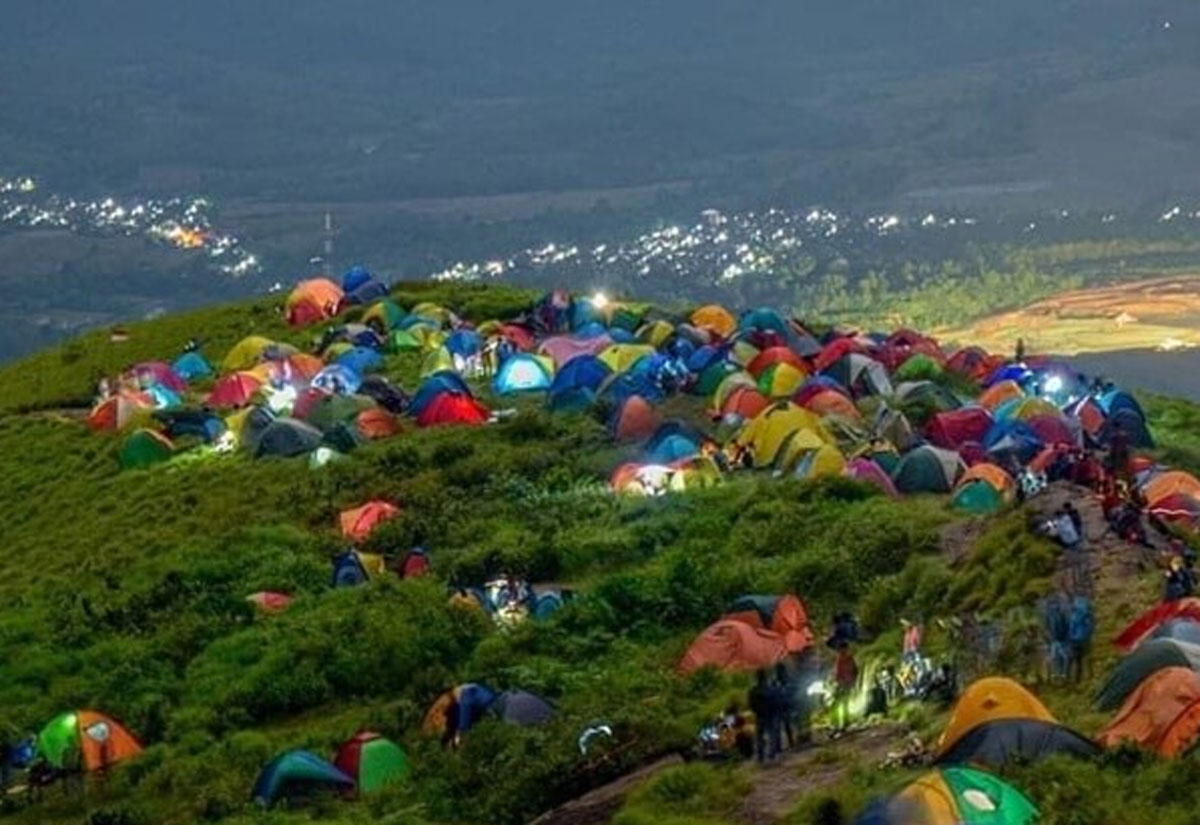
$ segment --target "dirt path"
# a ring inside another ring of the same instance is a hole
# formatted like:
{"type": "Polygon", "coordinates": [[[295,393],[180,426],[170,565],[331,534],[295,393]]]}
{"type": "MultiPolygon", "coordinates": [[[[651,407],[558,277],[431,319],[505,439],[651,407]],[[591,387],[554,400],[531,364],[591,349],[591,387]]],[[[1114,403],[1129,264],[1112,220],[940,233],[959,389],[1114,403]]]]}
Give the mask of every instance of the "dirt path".
{"type": "Polygon", "coordinates": [[[665,768],[683,763],[682,757],[676,754],[661,759],[613,781],[544,814],[532,821],[529,825],[602,825],[609,822],[620,808],[631,791],[665,768]]]}
{"type": "Polygon", "coordinates": [[[877,764],[884,761],[888,752],[898,750],[905,740],[907,729],[898,723],[884,723],[853,732],[836,741],[819,743],[797,752],[787,754],[779,761],[761,768],[752,768],[753,789],[743,801],[738,818],[747,825],[773,825],[788,815],[804,796],[842,781],[855,763],[877,764]]]}

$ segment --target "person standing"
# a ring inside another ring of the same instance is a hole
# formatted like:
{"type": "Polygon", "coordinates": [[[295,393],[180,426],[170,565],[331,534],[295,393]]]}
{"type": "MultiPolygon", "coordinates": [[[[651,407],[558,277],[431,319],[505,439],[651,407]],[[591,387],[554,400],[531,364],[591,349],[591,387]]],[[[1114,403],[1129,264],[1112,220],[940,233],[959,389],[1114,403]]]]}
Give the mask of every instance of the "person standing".
{"type": "Polygon", "coordinates": [[[841,735],[850,725],[850,703],[858,681],[858,666],[851,651],[849,642],[839,646],[835,661],[834,670],[835,693],[833,710],[835,735],[841,735]]]}
{"type": "Polygon", "coordinates": [[[765,670],[759,670],[756,675],[756,682],[748,694],[748,705],[755,717],[755,749],[757,762],[761,764],[774,759],[776,752],[770,748],[779,741],[778,720],[775,714],[776,703],[772,701],[771,690],[765,670]]]}

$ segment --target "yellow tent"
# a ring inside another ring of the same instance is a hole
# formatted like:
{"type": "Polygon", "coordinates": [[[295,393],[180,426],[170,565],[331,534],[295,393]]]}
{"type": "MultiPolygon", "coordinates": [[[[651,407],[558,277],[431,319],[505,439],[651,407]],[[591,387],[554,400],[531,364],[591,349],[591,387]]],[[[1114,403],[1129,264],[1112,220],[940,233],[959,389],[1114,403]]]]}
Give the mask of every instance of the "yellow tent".
{"type": "Polygon", "coordinates": [[[607,347],[598,354],[597,358],[604,363],[616,374],[624,373],[640,360],[648,355],[652,355],[655,351],[654,347],[646,345],[626,344],[614,344],[607,347]]]}
{"type": "Polygon", "coordinates": [[[223,372],[230,373],[250,369],[259,363],[264,352],[275,343],[269,339],[261,336],[248,336],[237,343],[227,354],[221,364],[223,372]]]}
{"type": "Polygon", "coordinates": [[[816,415],[790,402],[783,402],[772,405],[746,424],[735,440],[738,445],[752,449],[756,467],[766,467],[774,464],[789,437],[800,431],[807,431],[817,435],[823,442],[831,442],[831,438],[816,415]]]}
{"type": "Polygon", "coordinates": [[[420,373],[422,379],[441,371],[455,371],[455,363],[452,355],[445,347],[440,347],[428,354],[423,360],[420,373]]]}
{"type": "Polygon", "coordinates": [[[746,366],[758,356],[760,350],[751,344],[743,340],[737,340],[730,349],[732,360],[742,366],[746,366]]]}
{"type": "Polygon", "coordinates": [[[1029,719],[1054,723],[1055,719],[1041,702],[1021,685],[1009,679],[1000,677],[988,677],[976,681],[965,690],[956,703],[938,744],[937,751],[939,755],[948,751],[963,737],[976,727],[993,721],[1015,719],[1029,719]]]}
{"type": "Polygon", "coordinates": [[[776,399],[786,398],[792,395],[804,382],[807,376],[805,372],[788,363],[777,363],[767,368],[759,378],[758,387],[760,391],[769,398],[776,399]]]}
{"type": "Polygon", "coordinates": [[[807,480],[841,476],[846,464],[844,456],[838,448],[830,444],[821,444],[820,446],[800,456],[795,465],[794,474],[796,478],[807,480]]]}
{"type": "Polygon", "coordinates": [[[410,327],[407,331],[420,345],[423,351],[430,352],[442,346],[448,336],[446,333],[429,325],[420,324],[410,327]]]}
{"type": "Polygon", "coordinates": [[[711,304],[699,308],[693,312],[690,318],[691,324],[696,327],[710,332],[727,339],[736,331],[737,325],[736,319],[725,309],[719,305],[711,304]]]}
{"type": "Polygon", "coordinates": [[[421,302],[412,308],[410,315],[425,317],[433,319],[443,325],[449,323],[451,316],[450,311],[440,305],[430,302],[421,302]]]}
{"type": "Polygon", "coordinates": [[[675,331],[674,326],[670,323],[664,320],[656,320],[642,326],[638,331],[638,338],[656,349],[660,347],[675,331]]]}

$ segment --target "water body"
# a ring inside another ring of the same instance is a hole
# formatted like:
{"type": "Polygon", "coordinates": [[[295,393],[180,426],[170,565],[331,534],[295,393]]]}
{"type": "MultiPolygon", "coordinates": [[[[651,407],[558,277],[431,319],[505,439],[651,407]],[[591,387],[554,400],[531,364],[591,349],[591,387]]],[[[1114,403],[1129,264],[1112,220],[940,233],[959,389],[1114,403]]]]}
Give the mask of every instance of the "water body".
{"type": "Polygon", "coordinates": [[[1195,402],[1200,402],[1200,348],[1170,352],[1162,352],[1154,350],[1128,350],[1085,354],[1066,359],[1085,374],[1106,376],[1123,388],[1179,397],[1195,402]]]}

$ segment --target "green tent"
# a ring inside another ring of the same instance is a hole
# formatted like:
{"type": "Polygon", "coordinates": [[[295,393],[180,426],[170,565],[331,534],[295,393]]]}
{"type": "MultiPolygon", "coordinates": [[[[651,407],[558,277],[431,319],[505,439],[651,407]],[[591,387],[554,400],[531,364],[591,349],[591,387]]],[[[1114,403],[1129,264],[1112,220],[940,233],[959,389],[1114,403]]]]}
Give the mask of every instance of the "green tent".
{"type": "Polygon", "coordinates": [[[146,468],[170,460],[175,450],[170,440],[156,431],[143,428],[132,432],[123,442],[118,453],[118,459],[122,469],[146,468]]]}
{"type": "Polygon", "coordinates": [[[388,352],[393,354],[408,351],[419,351],[421,348],[421,342],[408,330],[400,329],[394,331],[388,336],[386,346],[388,352]]]}
{"type": "Polygon", "coordinates": [[[1004,506],[1004,496],[985,480],[977,479],[964,484],[955,494],[952,501],[953,508],[975,515],[988,515],[1000,511],[1004,506]]]}
{"type": "Polygon", "coordinates": [[[707,397],[712,395],[724,379],[730,375],[740,371],[738,366],[722,359],[715,361],[704,369],[700,374],[691,391],[696,395],[707,397]]]}
{"type": "Polygon", "coordinates": [[[340,424],[353,422],[360,413],[375,406],[375,400],[365,396],[356,396],[331,395],[320,398],[305,412],[304,421],[326,434],[340,424]]]}
{"type": "Polygon", "coordinates": [[[954,767],[933,771],[919,778],[889,802],[884,821],[900,823],[953,823],[957,825],[1028,825],[1036,820],[1039,814],[1036,808],[1023,794],[1007,783],[991,774],[968,768],[954,767]]]}
{"type": "Polygon", "coordinates": [[[946,493],[951,491],[960,475],[965,471],[965,464],[958,453],[926,445],[910,451],[903,456],[893,473],[893,479],[898,490],[903,493],[937,492],[946,493]]]}
{"type": "Polygon", "coordinates": [[[340,747],[334,762],[335,766],[356,781],[359,793],[376,793],[388,785],[405,780],[410,772],[406,754],[396,743],[373,732],[364,732],[358,734],[340,747]]]}
{"type": "Polygon", "coordinates": [[[384,329],[391,330],[397,328],[406,316],[406,313],[400,306],[390,299],[383,299],[370,307],[364,314],[361,320],[365,323],[374,320],[383,325],[384,329]]]}
{"type": "Polygon", "coordinates": [[[944,374],[944,368],[935,359],[923,353],[916,353],[909,357],[893,374],[894,380],[902,382],[914,382],[926,380],[935,380],[944,374]]]}
{"type": "Polygon", "coordinates": [[[612,313],[611,321],[608,326],[612,328],[622,329],[631,332],[635,332],[641,324],[642,320],[642,314],[628,306],[619,306],[612,313]]]}
{"type": "Polygon", "coordinates": [[[1098,692],[1095,701],[1097,708],[1102,711],[1109,712],[1121,707],[1130,694],[1146,679],[1159,670],[1171,667],[1182,667],[1200,671],[1200,646],[1175,639],[1163,638],[1145,641],[1114,666],[1107,679],[1098,692]]]}

